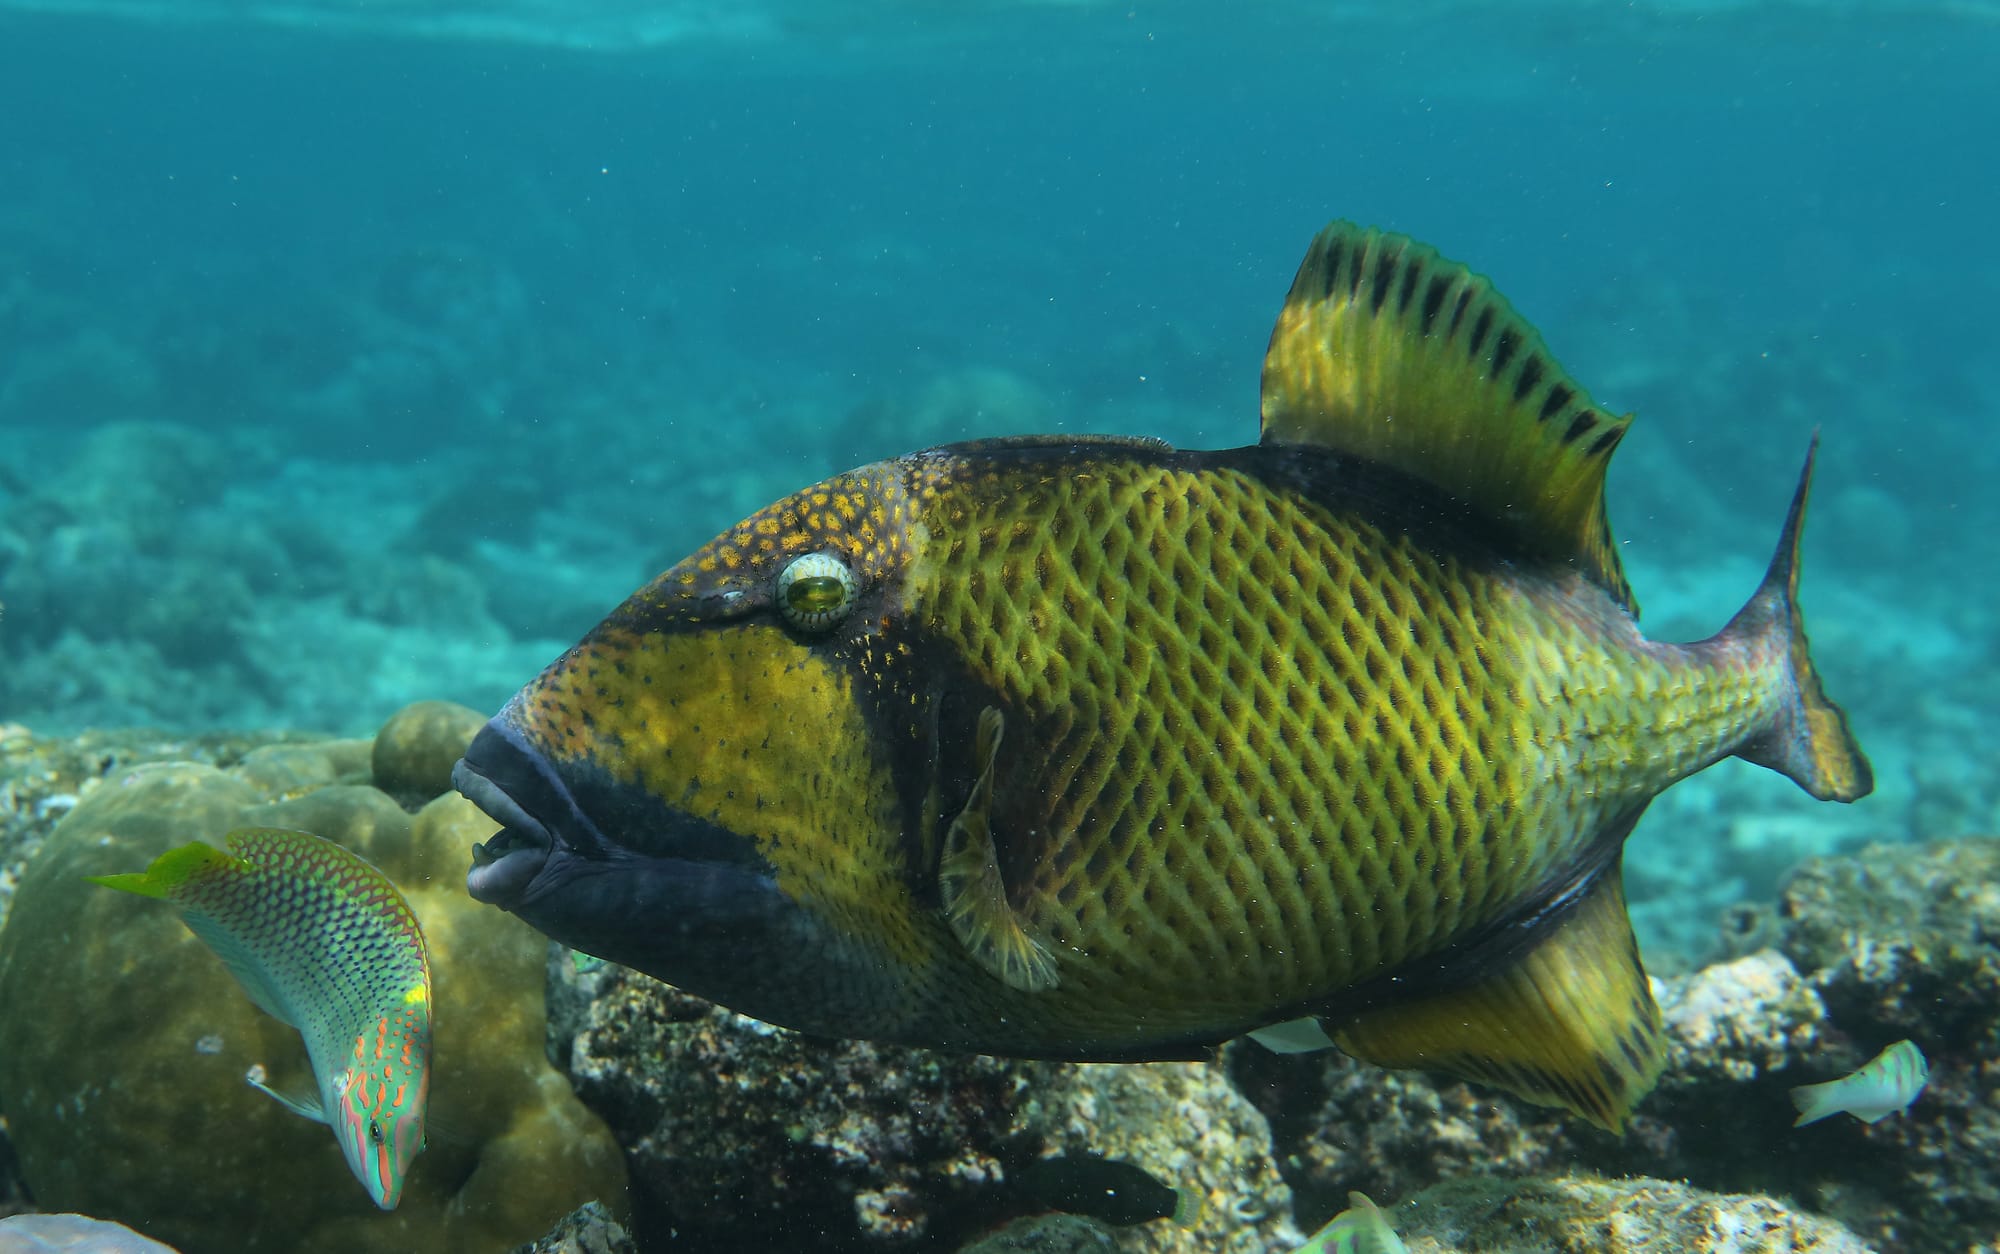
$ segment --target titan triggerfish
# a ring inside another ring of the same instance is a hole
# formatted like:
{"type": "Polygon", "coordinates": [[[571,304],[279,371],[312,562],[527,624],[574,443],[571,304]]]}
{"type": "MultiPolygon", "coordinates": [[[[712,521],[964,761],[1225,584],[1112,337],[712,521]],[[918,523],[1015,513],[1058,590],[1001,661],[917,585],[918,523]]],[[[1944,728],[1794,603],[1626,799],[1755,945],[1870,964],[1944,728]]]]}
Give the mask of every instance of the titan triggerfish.
{"type": "Polygon", "coordinates": [[[1786,774],[1817,799],[1855,800],[1872,787],[1868,764],[1812,667],[1797,601],[1797,555],[1811,456],[1762,586],[1719,634],[1685,646],[1646,640],[1606,517],[1605,466],[1631,422],[1593,402],[1487,279],[1404,236],[1336,222],[1315,239],[1286,299],[1263,366],[1261,440],[1243,449],[1186,452],[1149,438],[1006,437],[929,449],[832,477],[755,513],[642,588],[510,701],[469,746],[454,782],[503,827],[475,850],[468,889],[562,941],[762,1019],[814,1033],[1014,1056],[1106,1060],[1189,1059],[1246,1033],[1282,1049],[1332,1044],[1383,1066],[1428,1068],[1487,1083],[1617,1130],[1663,1067],[1662,1031],[1622,898],[1622,844],[1653,796],[1731,754],[1786,774]]]}
{"type": "Polygon", "coordinates": [[[331,1125],[353,1173],[379,1208],[394,1209],[413,1158],[424,1147],[431,1051],[431,985],[426,947],[418,921],[399,891],[379,869],[336,843],[307,833],[277,829],[242,829],[227,835],[228,852],[198,841],[159,854],[145,872],[88,878],[100,885],[170,902],[193,933],[219,955],[257,1006],[301,1032],[318,1088],[318,1104],[251,1082],[298,1114],[331,1125]]]}

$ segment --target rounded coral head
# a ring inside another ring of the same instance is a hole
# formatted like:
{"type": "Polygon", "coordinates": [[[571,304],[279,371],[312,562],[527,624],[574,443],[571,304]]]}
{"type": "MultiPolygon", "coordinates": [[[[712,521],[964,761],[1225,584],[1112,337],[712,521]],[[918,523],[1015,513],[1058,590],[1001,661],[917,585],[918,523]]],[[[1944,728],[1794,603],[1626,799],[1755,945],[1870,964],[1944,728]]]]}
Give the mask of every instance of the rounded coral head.
{"type": "Polygon", "coordinates": [[[378,1206],[387,1211],[397,1205],[410,1165],[425,1145],[424,1127],[428,1093],[430,1032],[427,1013],[413,1004],[400,1016],[387,1017],[377,1028],[356,1038],[355,1055],[337,1082],[336,1100],[331,1103],[334,1129],[351,1170],[378,1206]]]}

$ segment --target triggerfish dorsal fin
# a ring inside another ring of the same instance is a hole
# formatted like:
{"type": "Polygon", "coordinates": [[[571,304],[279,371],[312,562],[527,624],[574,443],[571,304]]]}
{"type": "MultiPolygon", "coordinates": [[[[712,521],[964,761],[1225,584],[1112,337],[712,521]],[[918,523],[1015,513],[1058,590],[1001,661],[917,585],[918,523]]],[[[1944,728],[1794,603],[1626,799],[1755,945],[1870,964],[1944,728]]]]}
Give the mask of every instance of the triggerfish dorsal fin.
{"type": "Polygon", "coordinates": [[[945,836],[939,862],[940,896],[951,931],[974,961],[1005,984],[1026,993],[1055,988],[1061,979],[1054,960],[1045,945],[1031,933],[1008,899],[990,824],[998,753],[1004,730],[1004,716],[996,707],[984,708],[977,724],[976,755],[981,771],[968,800],[945,836]]]}
{"type": "Polygon", "coordinates": [[[1503,1089],[1536,1104],[1563,1107],[1616,1134],[1635,1105],[1652,1088],[1665,1064],[1661,1018],[1640,961],[1624,901],[1619,868],[1606,867],[1534,946],[1481,977],[1433,996],[1369,1011],[1333,1034],[1347,1053],[1384,1067],[1433,1069],[1503,1089]]]}
{"type": "Polygon", "coordinates": [[[1546,556],[1571,561],[1636,615],[1636,607],[1611,538],[1603,498],[1606,466],[1632,419],[1607,413],[1557,364],[1536,331],[1484,277],[1407,237],[1338,221],[1321,232],[1305,256],[1271,336],[1262,381],[1262,443],[1318,445],[1382,463],[1428,482],[1512,530],[1518,543],[1546,556]]]}

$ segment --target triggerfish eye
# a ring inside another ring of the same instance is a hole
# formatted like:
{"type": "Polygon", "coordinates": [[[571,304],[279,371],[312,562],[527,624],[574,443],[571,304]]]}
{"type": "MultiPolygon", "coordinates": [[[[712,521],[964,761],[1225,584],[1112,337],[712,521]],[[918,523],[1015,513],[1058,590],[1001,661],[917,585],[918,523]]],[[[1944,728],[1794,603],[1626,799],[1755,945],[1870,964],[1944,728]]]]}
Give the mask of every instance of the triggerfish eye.
{"type": "Polygon", "coordinates": [[[776,591],[779,609],[786,621],[801,631],[819,632],[830,629],[844,617],[855,599],[858,583],[852,571],[844,562],[827,554],[818,552],[804,555],[788,563],[778,575],[776,591]]]}

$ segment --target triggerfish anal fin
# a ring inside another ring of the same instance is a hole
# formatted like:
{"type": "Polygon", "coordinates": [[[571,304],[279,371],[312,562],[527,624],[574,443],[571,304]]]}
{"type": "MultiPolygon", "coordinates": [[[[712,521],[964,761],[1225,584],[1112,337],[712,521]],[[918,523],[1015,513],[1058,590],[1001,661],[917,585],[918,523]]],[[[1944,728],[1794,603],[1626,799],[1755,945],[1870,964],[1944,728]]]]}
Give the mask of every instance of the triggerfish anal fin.
{"type": "Polygon", "coordinates": [[[1536,331],[1484,277],[1407,237],[1337,221],[1315,239],[1295,278],[1266,350],[1262,387],[1262,443],[1317,445],[1382,463],[1417,477],[1510,528],[1517,542],[1542,556],[1571,561],[1636,615],[1637,608],[1612,542],[1603,500],[1605,467],[1632,419],[1605,412],[1556,362],[1536,331]]]}
{"type": "Polygon", "coordinates": [[[968,800],[945,837],[939,864],[940,893],[949,926],[968,954],[991,974],[1012,988],[1031,993],[1056,987],[1060,979],[1054,960],[1042,942],[1030,933],[1007,897],[990,823],[997,758],[1004,730],[1004,714],[990,706],[980,712],[975,753],[982,770],[968,800]]]}
{"type": "MultiPolygon", "coordinates": [[[[318,1089],[319,1116],[333,1127],[350,1167],[377,1205],[390,1210],[398,1201],[407,1169],[422,1145],[430,1076],[431,986],[426,947],[418,921],[401,894],[378,868],[337,844],[309,834],[275,829],[244,829],[228,834],[228,852],[198,842],[163,853],[142,873],[90,878],[103,886],[165,900],[176,907],[190,930],[221,957],[257,1005],[301,1032],[318,1089]]],[[[310,1113],[305,1099],[278,1099],[303,1114],[310,1113]]]]}
{"type": "Polygon", "coordinates": [[[1486,975],[1435,996],[1368,1012],[1333,1033],[1345,1051],[1379,1066],[1432,1068],[1501,1088],[1534,1103],[1564,1107],[1614,1133],[1656,1081],[1666,1060],[1660,1015],[1641,964],[1625,905],[1616,862],[1601,872],[1560,920],[1528,950],[1486,975]]]}

